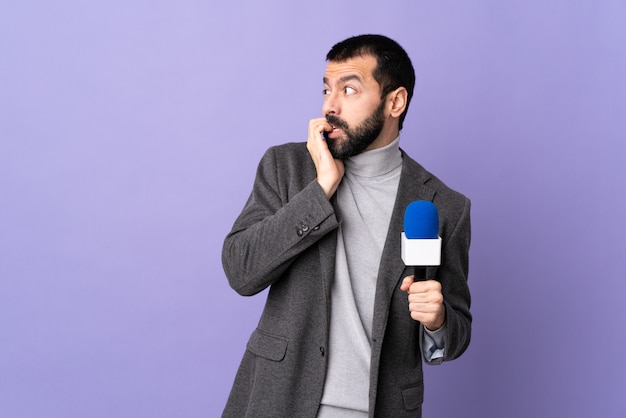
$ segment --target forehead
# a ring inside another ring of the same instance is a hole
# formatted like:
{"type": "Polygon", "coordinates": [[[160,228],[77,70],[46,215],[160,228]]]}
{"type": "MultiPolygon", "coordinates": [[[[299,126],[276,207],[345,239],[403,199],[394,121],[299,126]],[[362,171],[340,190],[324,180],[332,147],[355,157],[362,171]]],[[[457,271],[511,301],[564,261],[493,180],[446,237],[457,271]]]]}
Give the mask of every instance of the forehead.
{"type": "Polygon", "coordinates": [[[350,78],[354,79],[354,75],[365,84],[377,83],[373,76],[377,63],[376,59],[370,55],[359,56],[343,61],[338,62],[332,61],[328,63],[326,69],[323,82],[331,84],[350,78]]]}

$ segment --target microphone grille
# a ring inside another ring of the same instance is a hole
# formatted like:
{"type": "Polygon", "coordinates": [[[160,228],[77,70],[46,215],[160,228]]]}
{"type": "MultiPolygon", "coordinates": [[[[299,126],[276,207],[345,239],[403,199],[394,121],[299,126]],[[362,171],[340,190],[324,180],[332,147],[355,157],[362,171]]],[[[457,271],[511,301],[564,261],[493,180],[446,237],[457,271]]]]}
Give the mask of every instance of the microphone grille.
{"type": "Polygon", "coordinates": [[[410,203],[405,210],[404,225],[404,230],[405,234],[408,239],[438,239],[439,220],[437,208],[432,202],[423,200],[418,200],[410,203]]]}

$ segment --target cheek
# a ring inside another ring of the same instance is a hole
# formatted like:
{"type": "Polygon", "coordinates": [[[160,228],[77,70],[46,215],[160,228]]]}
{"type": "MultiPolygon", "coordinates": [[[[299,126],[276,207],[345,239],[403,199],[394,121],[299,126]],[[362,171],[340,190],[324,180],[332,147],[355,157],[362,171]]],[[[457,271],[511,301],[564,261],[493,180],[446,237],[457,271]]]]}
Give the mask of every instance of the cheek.
{"type": "Polygon", "coordinates": [[[348,106],[343,108],[342,117],[347,121],[350,126],[356,126],[362,123],[369,115],[368,110],[370,109],[366,106],[361,105],[357,106],[348,106]]]}
{"type": "Polygon", "coordinates": [[[349,121],[351,127],[356,127],[362,125],[372,114],[372,112],[367,110],[362,109],[357,115],[354,115],[351,121],[349,121]]]}

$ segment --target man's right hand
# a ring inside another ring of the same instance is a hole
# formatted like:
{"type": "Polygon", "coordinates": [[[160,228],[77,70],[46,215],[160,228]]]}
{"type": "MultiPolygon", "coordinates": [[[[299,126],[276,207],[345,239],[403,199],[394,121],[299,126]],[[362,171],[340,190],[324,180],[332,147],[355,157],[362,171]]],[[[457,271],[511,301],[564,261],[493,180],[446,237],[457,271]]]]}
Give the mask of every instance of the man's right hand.
{"type": "Polygon", "coordinates": [[[336,191],[342,179],[345,172],[344,164],[342,160],[333,158],[328,148],[328,146],[323,136],[323,131],[331,132],[333,128],[324,118],[310,119],[308,133],[307,148],[311,156],[317,171],[317,180],[320,185],[329,199],[336,191]]]}

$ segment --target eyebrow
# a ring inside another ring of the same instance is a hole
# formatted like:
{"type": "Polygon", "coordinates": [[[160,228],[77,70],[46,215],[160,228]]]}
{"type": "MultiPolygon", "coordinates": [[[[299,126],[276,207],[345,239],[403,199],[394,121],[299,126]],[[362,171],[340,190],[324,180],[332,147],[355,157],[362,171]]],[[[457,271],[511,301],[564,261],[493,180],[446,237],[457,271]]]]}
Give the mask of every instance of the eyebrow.
{"type": "MultiPolygon", "coordinates": [[[[355,80],[361,83],[362,83],[362,79],[356,74],[350,74],[340,78],[338,81],[341,83],[345,83],[352,80],[355,80]]],[[[328,84],[328,78],[323,76],[323,80],[324,84],[328,84]]]]}

